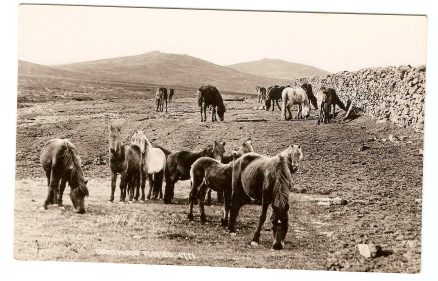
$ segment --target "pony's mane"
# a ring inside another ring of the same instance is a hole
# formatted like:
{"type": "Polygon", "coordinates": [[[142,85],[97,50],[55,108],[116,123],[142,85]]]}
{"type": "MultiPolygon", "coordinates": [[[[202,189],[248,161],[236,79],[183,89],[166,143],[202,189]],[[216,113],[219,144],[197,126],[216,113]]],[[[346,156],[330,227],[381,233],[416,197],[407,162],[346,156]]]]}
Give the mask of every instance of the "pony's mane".
{"type": "Polygon", "coordinates": [[[274,184],[273,189],[273,205],[280,208],[283,208],[287,206],[289,198],[289,194],[291,187],[291,174],[287,162],[287,158],[281,153],[275,156],[273,160],[274,162],[272,167],[273,171],[270,175],[270,181],[274,184]]]}
{"type": "Polygon", "coordinates": [[[81,161],[76,149],[70,142],[66,141],[64,143],[65,147],[66,147],[62,156],[63,158],[64,167],[70,171],[70,177],[69,182],[70,186],[75,185],[76,185],[84,192],[88,195],[88,190],[84,190],[81,184],[79,184],[78,180],[81,179],[79,180],[85,181],[84,175],[81,166],[81,161]]]}

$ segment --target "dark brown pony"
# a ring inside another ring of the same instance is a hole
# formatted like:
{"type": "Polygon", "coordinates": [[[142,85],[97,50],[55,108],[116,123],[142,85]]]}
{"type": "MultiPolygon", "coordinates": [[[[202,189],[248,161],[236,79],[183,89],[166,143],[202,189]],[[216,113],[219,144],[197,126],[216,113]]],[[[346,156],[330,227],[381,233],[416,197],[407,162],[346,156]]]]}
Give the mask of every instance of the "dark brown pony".
{"type": "Polygon", "coordinates": [[[169,90],[168,101],[170,103],[172,102],[175,91],[175,90],[174,88],[170,88],[169,90]]]}
{"type": "Polygon", "coordinates": [[[216,107],[217,109],[217,114],[222,122],[224,119],[224,114],[226,110],[223,101],[222,97],[220,93],[215,86],[208,85],[207,86],[203,86],[199,88],[197,92],[198,98],[198,105],[200,108],[201,118],[201,122],[206,122],[207,117],[206,114],[207,107],[212,106],[212,122],[217,121],[216,114],[216,107]]]}
{"type": "Polygon", "coordinates": [[[156,97],[156,111],[159,112],[163,112],[163,106],[165,102],[166,110],[167,113],[167,102],[168,98],[167,89],[163,87],[157,89],[155,99],[156,97]]]}
{"type": "Polygon", "coordinates": [[[132,202],[135,190],[137,191],[136,198],[139,196],[138,192],[140,183],[142,156],[140,147],[134,144],[122,144],[121,137],[121,129],[120,125],[111,125],[109,129],[109,143],[110,161],[109,161],[111,172],[111,194],[109,202],[113,202],[116,185],[117,175],[120,174],[120,200],[121,202],[125,201],[127,187],[129,192],[129,201],[132,202]]]}
{"type": "Polygon", "coordinates": [[[235,225],[237,216],[241,206],[249,202],[251,198],[261,200],[262,204],[262,209],[257,229],[252,239],[251,245],[258,245],[260,236],[261,229],[265,221],[268,207],[272,204],[272,227],[274,239],[272,249],[279,250],[284,247],[284,241],[288,228],[289,193],[291,188],[292,181],[291,174],[297,171],[298,163],[302,158],[302,152],[299,145],[292,145],[274,157],[263,156],[255,153],[249,153],[244,155],[236,160],[233,166],[232,187],[232,192],[230,206],[230,218],[228,228],[231,234],[235,236],[235,225]]]}
{"type": "Polygon", "coordinates": [[[347,109],[343,102],[340,99],[336,93],[336,91],[332,88],[321,87],[321,89],[317,94],[317,98],[318,102],[317,102],[320,106],[320,113],[318,121],[318,124],[322,123],[321,122],[325,123],[329,123],[330,121],[330,115],[331,107],[333,107],[333,112],[332,119],[336,118],[335,117],[335,108],[337,104],[342,110],[347,111],[347,109]]]}
{"type": "Polygon", "coordinates": [[[314,108],[314,109],[318,109],[318,106],[317,99],[313,92],[312,85],[308,83],[305,83],[301,85],[301,89],[302,87],[305,91],[307,95],[310,102],[314,108]]]}
{"type": "MultiPolygon", "coordinates": [[[[201,223],[205,223],[206,220],[204,208],[204,199],[207,191],[214,190],[219,194],[223,194],[224,199],[223,216],[221,220],[223,226],[227,226],[231,194],[232,172],[233,164],[232,162],[224,164],[217,160],[207,157],[201,157],[193,163],[190,170],[191,188],[189,199],[189,212],[188,216],[189,220],[193,220],[193,206],[197,200],[199,202],[201,223]]],[[[250,141],[248,141],[243,143],[239,150],[233,152],[235,158],[239,157],[245,154],[253,151],[253,149],[250,141]]]]}
{"type": "Polygon", "coordinates": [[[280,111],[281,109],[278,101],[282,99],[282,92],[285,88],[285,86],[282,86],[274,85],[269,87],[268,88],[266,94],[265,106],[267,112],[270,108],[272,103],[272,111],[274,111],[274,110],[275,102],[280,111]]]}
{"type": "Polygon", "coordinates": [[[221,143],[214,141],[214,144],[209,146],[200,152],[182,151],[172,153],[167,157],[165,171],[165,181],[166,181],[164,197],[164,203],[169,204],[173,198],[174,192],[175,183],[180,180],[186,180],[190,179],[190,169],[192,164],[198,159],[203,156],[210,157],[216,159],[221,160],[225,150],[224,148],[225,142],[221,143]]]}
{"type": "Polygon", "coordinates": [[[85,179],[79,156],[73,144],[68,139],[51,139],[43,146],[40,156],[40,162],[47,178],[48,194],[42,208],[46,210],[49,203],[56,204],[61,207],[62,205],[62,199],[66,184],[68,183],[70,187],[70,198],[77,213],[81,214],[85,213],[84,202],[84,197],[89,195],[87,184],[88,180],[85,179]]]}

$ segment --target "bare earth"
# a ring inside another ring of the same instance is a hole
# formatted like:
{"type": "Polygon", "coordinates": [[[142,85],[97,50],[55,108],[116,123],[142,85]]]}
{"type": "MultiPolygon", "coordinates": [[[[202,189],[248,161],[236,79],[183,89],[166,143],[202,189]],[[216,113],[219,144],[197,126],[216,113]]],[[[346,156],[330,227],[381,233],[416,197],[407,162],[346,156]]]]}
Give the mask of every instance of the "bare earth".
{"type": "Polygon", "coordinates": [[[21,260],[47,260],[224,266],[356,271],[419,272],[421,252],[422,165],[423,157],[417,153],[423,146],[423,136],[410,129],[404,129],[388,123],[379,124],[365,115],[353,121],[317,126],[315,119],[303,121],[281,121],[278,108],[274,113],[252,109],[257,105],[255,98],[239,101],[226,101],[227,109],[225,122],[213,123],[201,123],[195,99],[195,90],[177,88],[175,103],[170,103],[168,114],[156,113],[152,99],[153,86],[135,85],[109,85],[104,83],[77,81],[55,81],[21,78],[19,82],[17,133],[17,170],[15,208],[15,258],[21,260]],[[272,236],[269,219],[265,224],[260,246],[255,247],[249,244],[258,220],[260,206],[250,205],[243,207],[238,218],[237,236],[231,236],[219,225],[221,206],[217,204],[206,208],[208,223],[201,226],[197,208],[194,223],[187,220],[189,181],[177,183],[174,204],[166,205],[158,200],[132,204],[108,203],[110,188],[107,145],[107,126],[113,122],[123,123],[125,141],[134,129],[144,129],[150,140],[174,151],[183,149],[200,150],[215,140],[225,140],[227,150],[236,149],[241,142],[250,138],[257,153],[275,155],[289,144],[302,144],[304,158],[294,179],[294,191],[290,197],[290,224],[285,247],[283,251],[271,251],[272,236]],[[64,196],[65,210],[52,206],[48,211],[39,211],[47,192],[46,181],[39,165],[39,151],[46,141],[54,137],[71,139],[80,153],[86,176],[90,178],[89,186],[90,196],[86,201],[86,215],[78,215],[73,212],[67,189],[64,196]],[[359,254],[357,243],[372,243],[382,247],[384,255],[367,260],[359,254]],[[389,134],[408,137],[403,142],[371,141],[374,137],[388,139],[389,134]],[[265,118],[268,122],[236,122],[236,118],[265,118]],[[336,196],[346,200],[346,204],[330,204],[336,196]],[[364,143],[370,148],[360,151],[364,143]]]}

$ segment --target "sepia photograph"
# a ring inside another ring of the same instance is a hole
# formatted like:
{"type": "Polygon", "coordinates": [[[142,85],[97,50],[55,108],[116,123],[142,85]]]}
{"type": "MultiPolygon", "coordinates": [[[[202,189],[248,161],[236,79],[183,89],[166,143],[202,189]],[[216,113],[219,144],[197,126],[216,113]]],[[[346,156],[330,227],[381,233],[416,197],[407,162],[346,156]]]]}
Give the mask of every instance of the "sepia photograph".
{"type": "Polygon", "coordinates": [[[333,271],[401,273],[419,273],[422,269],[423,155],[426,86],[428,18],[424,15],[295,12],[20,4],[18,11],[18,68],[13,258],[20,261],[53,261],[333,271]]]}

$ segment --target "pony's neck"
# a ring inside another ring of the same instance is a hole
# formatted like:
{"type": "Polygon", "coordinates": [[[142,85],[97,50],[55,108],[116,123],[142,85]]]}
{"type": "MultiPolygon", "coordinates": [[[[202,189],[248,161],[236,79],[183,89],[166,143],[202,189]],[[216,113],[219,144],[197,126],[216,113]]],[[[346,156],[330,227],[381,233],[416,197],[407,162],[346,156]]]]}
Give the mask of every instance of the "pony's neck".
{"type": "Polygon", "coordinates": [[[125,157],[124,156],[124,146],[121,142],[119,143],[118,144],[116,149],[115,152],[111,153],[113,157],[117,159],[125,157]]]}

